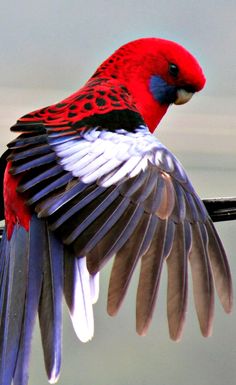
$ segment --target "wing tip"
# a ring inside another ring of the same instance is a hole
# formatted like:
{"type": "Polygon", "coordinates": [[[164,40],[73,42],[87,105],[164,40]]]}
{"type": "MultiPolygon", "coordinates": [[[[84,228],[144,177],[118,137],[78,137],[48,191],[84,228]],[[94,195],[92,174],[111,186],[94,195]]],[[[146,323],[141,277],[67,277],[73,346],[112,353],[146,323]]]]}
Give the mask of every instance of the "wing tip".
{"type": "Polygon", "coordinates": [[[170,339],[172,340],[172,341],[177,343],[181,341],[182,335],[182,331],[180,332],[175,333],[171,333],[169,332],[170,339]]]}
{"type": "Polygon", "coordinates": [[[141,329],[137,328],[136,330],[137,334],[141,337],[145,337],[147,333],[147,330],[146,329],[144,330],[140,328],[141,329]]]}
{"type": "Polygon", "coordinates": [[[201,333],[204,338],[207,338],[212,336],[213,332],[213,326],[211,325],[209,325],[205,328],[202,327],[201,329],[201,333]]]}
{"type": "Polygon", "coordinates": [[[233,296],[232,292],[231,292],[228,297],[225,301],[222,301],[222,305],[224,309],[225,313],[229,314],[232,313],[233,307],[233,296]]]}
{"type": "Polygon", "coordinates": [[[233,290],[233,286],[232,282],[231,273],[229,272],[228,290],[228,294],[227,299],[224,304],[224,309],[227,314],[231,313],[233,309],[234,295],[233,290]]]}
{"type": "Polygon", "coordinates": [[[204,321],[206,322],[199,320],[199,321],[201,333],[203,337],[207,338],[212,336],[213,332],[213,321],[214,315],[212,314],[204,321]]]}
{"type": "Polygon", "coordinates": [[[94,328],[93,324],[88,326],[81,325],[78,321],[77,317],[73,317],[72,313],[71,316],[71,317],[74,330],[77,337],[81,342],[86,343],[92,340],[92,339],[94,335],[94,328]]]}
{"type": "Polygon", "coordinates": [[[116,316],[124,300],[125,295],[126,294],[118,290],[115,291],[110,289],[109,287],[107,302],[107,312],[109,316],[116,316]]]}
{"type": "Polygon", "coordinates": [[[137,318],[136,321],[136,331],[139,336],[146,336],[151,320],[150,318],[146,319],[141,319],[137,318]]]}
{"type": "Polygon", "coordinates": [[[55,374],[53,373],[48,379],[49,384],[54,384],[58,382],[60,374],[58,373],[59,374],[55,374]]]}
{"type": "Polygon", "coordinates": [[[112,305],[108,303],[107,308],[107,312],[109,316],[113,317],[117,315],[119,308],[116,306],[112,305]]]}
{"type": "Polygon", "coordinates": [[[183,319],[177,323],[177,327],[175,324],[173,325],[169,323],[169,335],[171,340],[175,342],[179,342],[181,340],[183,333],[184,326],[185,322],[185,318],[183,319]]]}

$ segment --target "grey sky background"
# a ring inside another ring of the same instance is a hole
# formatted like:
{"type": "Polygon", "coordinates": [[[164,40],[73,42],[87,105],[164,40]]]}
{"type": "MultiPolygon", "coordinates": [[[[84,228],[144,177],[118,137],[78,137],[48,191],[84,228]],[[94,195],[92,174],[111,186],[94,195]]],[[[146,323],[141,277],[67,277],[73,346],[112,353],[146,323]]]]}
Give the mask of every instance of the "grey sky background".
{"type": "Polygon", "coordinates": [[[180,1],[168,0],[133,0],[127,1],[89,0],[85,1],[77,0],[59,0],[23,1],[11,0],[1,5],[0,20],[1,40],[0,44],[1,60],[0,65],[1,85],[6,86],[62,88],[73,89],[80,85],[110,53],[122,44],[130,40],[145,36],[157,36],[175,40],[189,48],[199,59],[206,73],[208,80],[206,93],[213,93],[220,96],[236,95],[235,83],[236,71],[235,18],[236,4],[234,0],[225,1],[221,0],[184,0],[180,1]]]}
{"type": "MultiPolygon", "coordinates": [[[[27,1],[9,0],[5,2],[1,1],[0,8],[0,116],[1,125],[0,148],[2,152],[12,136],[8,131],[18,117],[31,110],[60,100],[81,86],[105,58],[121,45],[133,39],[146,36],[156,36],[174,40],[188,48],[199,59],[207,78],[207,84],[204,90],[184,106],[173,106],[161,123],[158,132],[160,139],[180,158],[200,196],[220,196],[235,195],[236,186],[236,0],[141,0],[120,1],[104,0],[56,0],[27,1]]],[[[136,335],[134,326],[136,279],[132,283],[128,297],[119,315],[114,320],[106,315],[106,295],[110,265],[102,273],[101,298],[95,308],[95,337],[91,343],[85,345],[77,341],[68,316],[65,311],[64,334],[64,355],[60,385],[234,385],[236,376],[236,315],[234,310],[232,316],[225,316],[216,299],[216,319],[213,337],[208,340],[201,338],[193,306],[190,281],[190,295],[187,322],[183,339],[179,344],[172,343],[168,337],[165,306],[166,292],[166,272],[164,271],[157,308],[152,325],[146,338],[141,338],[136,335]]],[[[35,335],[29,385],[46,385],[47,381],[44,372],[38,328],[35,335]]],[[[231,263],[235,288],[236,286],[235,222],[217,225],[231,263]]]]}

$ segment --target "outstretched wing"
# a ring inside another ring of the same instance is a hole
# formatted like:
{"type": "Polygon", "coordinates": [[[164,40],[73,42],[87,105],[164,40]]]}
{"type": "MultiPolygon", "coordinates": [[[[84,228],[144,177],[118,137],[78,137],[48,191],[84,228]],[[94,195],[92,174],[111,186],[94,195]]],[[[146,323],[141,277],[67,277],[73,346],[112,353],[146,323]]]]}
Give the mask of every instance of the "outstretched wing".
{"type": "Polygon", "coordinates": [[[210,334],[212,325],[214,302],[214,290],[213,275],[217,291],[225,311],[230,312],[232,300],[232,288],[229,267],[223,247],[205,207],[195,192],[179,161],[150,133],[144,124],[137,123],[137,113],[133,112],[135,116],[132,130],[122,127],[122,118],[119,126],[112,130],[104,122],[91,118],[83,129],[74,123],[69,128],[57,123],[35,124],[32,130],[32,124],[23,121],[14,127],[14,131],[20,130],[25,133],[8,145],[11,150],[10,159],[12,163],[11,170],[12,175],[22,175],[18,190],[26,197],[28,205],[34,209],[39,217],[47,220],[52,231],[56,232],[72,256],[77,257],[86,256],[88,271],[93,275],[99,271],[109,258],[115,256],[110,281],[108,296],[108,312],[113,315],[118,311],[137,263],[141,259],[141,268],[137,296],[136,316],[138,334],[145,334],[151,319],[156,301],[163,263],[167,261],[168,273],[168,288],[167,305],[170,336],[175,340],[180,338],[186,314],[188,283],[188,260],[191,266],[195,304],[202,334],[206,336],[210,334]]]}

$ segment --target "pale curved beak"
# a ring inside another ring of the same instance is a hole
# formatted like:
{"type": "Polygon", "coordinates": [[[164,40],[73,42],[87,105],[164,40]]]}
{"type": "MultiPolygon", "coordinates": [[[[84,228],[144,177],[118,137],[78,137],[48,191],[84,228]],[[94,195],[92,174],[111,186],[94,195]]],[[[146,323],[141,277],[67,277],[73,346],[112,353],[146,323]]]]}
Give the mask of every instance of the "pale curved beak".
{"type": "Polygon", "coordinates": [[[193,96],[193,92],[189,92],[183,89],[178,89],[177,92],[177,97],[174,103],[174,104],[179,105],[187,103],[192,97],[193,96]]]}

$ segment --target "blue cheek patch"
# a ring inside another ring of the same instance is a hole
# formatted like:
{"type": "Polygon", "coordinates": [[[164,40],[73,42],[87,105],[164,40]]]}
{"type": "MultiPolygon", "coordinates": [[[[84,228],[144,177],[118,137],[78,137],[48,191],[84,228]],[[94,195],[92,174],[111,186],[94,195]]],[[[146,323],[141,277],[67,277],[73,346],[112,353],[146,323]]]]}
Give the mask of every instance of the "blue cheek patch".
{"type": "Polygon", "coordinates": [[[150,79],[149,87],[152,94],[155,100],[159,102],[161,104],[170,104],[175,102],[177,96],[176,95],[177,88],[175,86],[169,85],[160,77],[155,75],[153,75],[150,79]]]}

